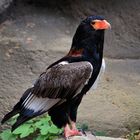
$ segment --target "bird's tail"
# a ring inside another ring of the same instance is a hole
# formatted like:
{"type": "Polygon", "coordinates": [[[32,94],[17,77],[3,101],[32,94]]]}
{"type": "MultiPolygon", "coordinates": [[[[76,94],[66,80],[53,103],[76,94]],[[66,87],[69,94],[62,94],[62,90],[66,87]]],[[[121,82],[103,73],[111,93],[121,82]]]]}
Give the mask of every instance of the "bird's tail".
{"type": "Polygon", "coordinates": [[[19,101],[15,106],[12,111],[5,115],[1,122],[3,124],[4,123],[12,117],[16,115],[17,113],[18,115],[19,110],[18,112],[19,101]]]}
{"type": "Polygon", "coordinates": [[[53,106],[59,102],[60,101],[59,97],[58,99],[54,99],[48,98],[38,97],[34,94],[32,93],[37,92],[41,90],[37,89],[37,91],[34,90],[34,87],[33,87],[29,89],[25,91],[25,92],[18,103],[14,106],[13,110],[6,115],[4,117],[2,121],[1,122],[2,124],[6,121],[12,117],[17,114],[19,114],[19,115],[16,121],[13,125],[12,127],[12,131],[13,131],[22,124],[26,121],[27,121],[46,112],[53,106]]]}
{"type": "MultiPolygon", "coordinates": [[[[28,88],[30,89],[27,89],[23,95],[18,103],[13,107],[12,111],[5,115],[1,122],[3,124],[4,123],[11,118],[17,114],[20,113],[21,110],[23,101],[24,101],[31,92],[32,90],[32,88],[28,88]]],[[[16,123],[12,126],[12,131],[15,129],[24,122],[30,119],[26,117],[21,115],[21,113],[20,115],[17,119],[16,123]]]]}

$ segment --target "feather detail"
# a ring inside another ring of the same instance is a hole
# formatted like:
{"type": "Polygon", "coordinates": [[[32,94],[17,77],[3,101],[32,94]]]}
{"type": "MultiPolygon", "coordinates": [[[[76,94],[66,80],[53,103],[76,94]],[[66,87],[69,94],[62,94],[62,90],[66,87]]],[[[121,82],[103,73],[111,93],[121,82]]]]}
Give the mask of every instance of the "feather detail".
{"type": "Polygon", "coordinates": [[[29,96],[31,97],[28,97],[27,101],[23,103],[23,109],[24,107],[23,111],[27,109],[32,110],[33,110],[33,113],[44,111],[42,112],[47,111],[51,108],[51,107],[60,101],[62,99],[56,98],[58,99],[52,99],[45,97],[47,98],[37,97],[36,96],[32,94],[32,95],[29,96]]]}
{"type": "Polygon", "coordinates": [[[92,65],[88,62],[81,62],[69,63],[66,61],[62,61],[62,62],[57,64],[57,65],[50,67],[52,68],[46,69],[48,70],[40,75],[40,76],[36,81],[33,87],[27,90],[21,98],[20,100],[15,106],[12,111],[5,116],[2,122],[2,123],[9,119],[11,117],[18,113],[19,113],[19,117],[18,117],[16,122],[12,127],[12,131],[26,121],[30,119],[40,115],[48,111],[55,106],[59,105],[76,96],[80,93],[85,84],[87,84],[93,70],[92,65]]]}

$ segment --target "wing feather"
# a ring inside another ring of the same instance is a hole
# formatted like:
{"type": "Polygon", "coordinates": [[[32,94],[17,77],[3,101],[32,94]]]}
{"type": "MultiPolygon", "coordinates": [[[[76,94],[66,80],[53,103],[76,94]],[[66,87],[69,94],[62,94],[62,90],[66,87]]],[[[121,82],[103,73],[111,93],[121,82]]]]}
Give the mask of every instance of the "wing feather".
{"type": "Polygon", "coordinates": [[[72,92],[72,91],[76,89],[78,90],[78,88],[86,83],[89,79],[91,75],[92,71],[92,67],[90,63],[88,62],[76,62],[74,63],[70,63],[65,65],[59,64],[52,67],[42,74],[36,83],[34,87],[35,87],[33,93],[34,94],[39,97],[42,96],[40,97],[58,98],[67,98],[68,95],[69,97],[71,93],[71,98],[76,93],[72,92]],[[41,90],[38,90],[39,89],[41,90]],[[61,92],[62,91],[64,92],[61,92]]]}
{"type": "Polygon", "coordinates": [[[39,79],[37,80],[32,88],[27,90],[23,96],[22,96],[20,101],[16,104],[12,111],[6,115],[2,122],[4,122],[14,115],[18,113],[19,113],[19,117],[18,117],[16,122],[12,127],[12,131],[26,121],[32,118],[42,114],[47,111],[52,107],[56,105],[58,105],[78,95],[84,86],[88,81],[89,80],[93,70],[92,65],[88,62],[76,62],[74,63],[61,63],[54,66],[53,66],[40,75],[39,79]]]}
{"type": "Polygon", "coordinates": [[[68,100],[78,95],[82,89],[89,79],[91,75],[92,71],[92,67],[90,63],[88,62],[74,62],[76,63],[62,64],[64,63],[58,64],[50,68],[40,75],[39,79],[36,82],[32,91],[33,92],[29,94],[25,100],[22,105],[22,112],[26,112],[24,111],[28,109],[30,110],[33,110],[33,112],[43,111],[47,111],[53,106],[62,100],[68,100]]]}

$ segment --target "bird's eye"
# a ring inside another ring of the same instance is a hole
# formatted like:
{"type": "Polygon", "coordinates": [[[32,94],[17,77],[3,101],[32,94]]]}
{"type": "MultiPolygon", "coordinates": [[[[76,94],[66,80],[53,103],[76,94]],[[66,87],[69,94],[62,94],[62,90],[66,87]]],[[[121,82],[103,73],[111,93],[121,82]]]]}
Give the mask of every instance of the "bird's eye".
{"type": "Polygon", "coordinates": [[[91,24],[94,25],[95,23],[95,21],[92,21],[91,24]]]}

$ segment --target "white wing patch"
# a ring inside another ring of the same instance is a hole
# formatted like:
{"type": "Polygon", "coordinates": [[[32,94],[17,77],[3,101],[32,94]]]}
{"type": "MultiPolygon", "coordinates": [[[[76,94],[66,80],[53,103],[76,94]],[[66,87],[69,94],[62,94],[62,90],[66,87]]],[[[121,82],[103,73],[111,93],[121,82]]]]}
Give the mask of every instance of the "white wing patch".
{"type": "Polygon", "coordinates": [[[62,99],[57,98],[57,99],[44,98],[40,97],[36,97],[35,95],[31,94],[29,94],[23,103],[24,108],[27,109],[33,110],[34,112],[43,111],[47,111],[49,109],[61,100],[62,99]]]}
{"type": "Polygon", "coordinates": [[[101,77],[105,71],[105,66],[106,68],[104,57],[102,60],[102,65],[99,73],[97,78],[92,87],[92,89],[96,89],[98,84],[101,77]]]}
{"type": "Polygon", "coordinates": [[[92,75],[93,69],[93,67],[91,63],[89,61],[89,63],[91,67],[91,72],[89,78],[86,82],[85,85],[89,83],[88,82],[92,75]]]}
{"type": "Polygon", "coordinates": [[[63,61],[58,64],[64,65],[69,64],[68,61],[63,61]]]}

